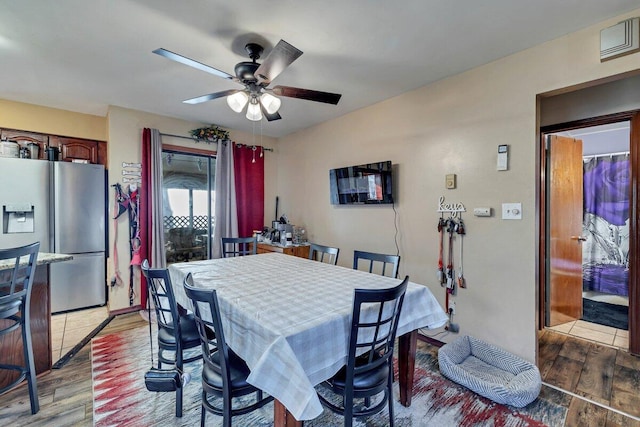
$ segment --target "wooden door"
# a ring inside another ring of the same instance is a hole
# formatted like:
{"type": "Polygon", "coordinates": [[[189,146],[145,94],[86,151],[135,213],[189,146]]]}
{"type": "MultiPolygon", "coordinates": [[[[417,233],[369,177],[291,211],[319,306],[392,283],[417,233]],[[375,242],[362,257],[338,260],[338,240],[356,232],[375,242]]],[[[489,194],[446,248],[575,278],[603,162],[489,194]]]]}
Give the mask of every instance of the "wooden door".
{"type": "Polygon", "coordinates": [[[547,294],[548,326],[553,326],[582,318],[582,255],[583,181],[582,140],[551,135],[548,140],[549,186],[548,190],[549,200],[547,217],[549,234],[549,253],[548,277],[549,290],[547,294]]]}

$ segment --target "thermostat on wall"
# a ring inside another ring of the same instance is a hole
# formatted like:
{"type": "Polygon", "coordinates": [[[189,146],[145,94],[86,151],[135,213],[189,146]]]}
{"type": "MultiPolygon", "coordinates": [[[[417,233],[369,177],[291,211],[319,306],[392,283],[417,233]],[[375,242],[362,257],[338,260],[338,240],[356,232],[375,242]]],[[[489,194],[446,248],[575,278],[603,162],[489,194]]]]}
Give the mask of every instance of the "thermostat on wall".
{"type": "Polygon", "coordinates": [[[508,145],[504,144],[506,145],[499,145],[498,147],[497,162],[497,170],[500,171],[504,171],[508,170],[508,145]]]}

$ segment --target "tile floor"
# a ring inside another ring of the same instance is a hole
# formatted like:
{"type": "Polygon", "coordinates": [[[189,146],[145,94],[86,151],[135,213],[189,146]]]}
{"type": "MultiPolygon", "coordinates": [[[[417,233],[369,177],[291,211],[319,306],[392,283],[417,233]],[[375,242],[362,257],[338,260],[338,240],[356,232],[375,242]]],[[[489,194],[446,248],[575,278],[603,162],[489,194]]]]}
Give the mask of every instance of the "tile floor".
{"type": "Polygon", "coordinates": [[[578,320],[548,328],[552,330],[591,341],[626,350],[628,349],[629,336],[627,330],[622,330],[611,327],[593,323],[586,322],[581,320],[578,320]]]}
{"type": "Polygon", "coordinates": [[[51,334],[52,332],[52,361],[55,363],[108,317],[108,308],[106,306],[65,313],[52,315],[51,334]]]}

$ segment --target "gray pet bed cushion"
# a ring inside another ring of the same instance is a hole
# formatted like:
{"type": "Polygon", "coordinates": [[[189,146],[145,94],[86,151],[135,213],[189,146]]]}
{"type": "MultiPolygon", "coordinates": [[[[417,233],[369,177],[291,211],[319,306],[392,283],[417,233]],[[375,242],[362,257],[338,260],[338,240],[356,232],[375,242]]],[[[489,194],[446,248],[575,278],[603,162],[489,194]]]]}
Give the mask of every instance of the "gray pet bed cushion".
{"type": "Polygon", "coordinates": [[[535,400],[539,394],[541,387],[541,379],[539,371],[535,365],[504,350],[475,338],[468,336],[463,336],[439,349],[438,357],[440,370],[444,376],[495,402],[516,407],[523,407],[535,400]]]}

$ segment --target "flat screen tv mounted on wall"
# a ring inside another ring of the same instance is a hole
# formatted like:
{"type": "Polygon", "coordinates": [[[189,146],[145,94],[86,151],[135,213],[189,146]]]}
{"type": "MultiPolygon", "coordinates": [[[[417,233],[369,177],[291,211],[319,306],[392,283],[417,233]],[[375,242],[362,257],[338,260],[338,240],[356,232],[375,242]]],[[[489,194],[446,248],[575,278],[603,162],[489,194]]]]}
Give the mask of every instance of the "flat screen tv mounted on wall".
{"type": "Polygon", "coordinates": [[[391,161],[384,161],[382,162],[372,163],[340,168],[330,170],[330,193],[331,203],[335,205],[366,204],[393,204],[392,167],[391,161]]]}

